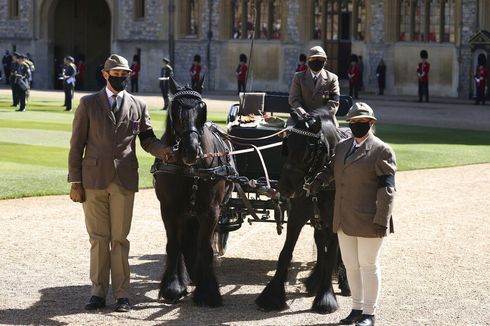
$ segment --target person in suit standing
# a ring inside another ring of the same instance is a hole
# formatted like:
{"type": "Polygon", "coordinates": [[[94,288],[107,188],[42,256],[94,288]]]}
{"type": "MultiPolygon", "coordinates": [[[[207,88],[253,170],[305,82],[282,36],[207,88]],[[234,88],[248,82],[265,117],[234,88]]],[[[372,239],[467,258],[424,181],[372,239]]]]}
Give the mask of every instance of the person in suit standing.
{"type": "Polygon", "coordinates": [[[200,86],[201,72],[202,68],[200,62],[201,64],[201,59],[200,55],[196,54],[193,59],[193,63],[189,71],[189,72],[191,79],[191,86],[193,90],[198,92],[201,93],[202,89],[201,90],[199,84],[200,86]]]}
{"type": "Polygon", "coordinates": [[[25,112],[26,108],[26,100],[28,92],[30,87],[31,73],[29,64],[27,62],[27,56],[19,53],[17,56],[17,64],[15,68],[12,72],[15,76],[13,84],[15,89],[16,96],[17,96],[20,107],[15,111],[25,112]]]}
{"type": "Polygon", "coordinates": [[[247,62],[247,57],[246,55],[242,53],[239,57],[239,64],[237,68],[235,73],[237,80],[237,84],[238,94],[241,92],[245,92],[246,90],[246,85],[248,69],[247,62]]]}
{"type": "Polygon", "coordinates": [[[64,64],[62,72],[63,84],[64,94],[65,92],[64,106],[66,107],[66,111],[72,111],[72,101],[74,93],[76,78],[77,71],[74,63],[75,59],[71,56],[66,56],[64,59],[64,64]]]}
{"type": "Polygon", "coordinates": [[[171,158],[172,149],[161,142],[154,134],[146,104],[125,91],[131,71],[126,58],[113,53],[105,62],[102,73],[107,86],[97,93],[85,96],[81,100],[74,117],[68,162],[68,180],[71,184],[70,198],[75,202],[82,202],[85,215],[85,221],[91,244],[90,255],[90,278],[92,283],[90,300],[85,307],[89,311],[104,307],[111,277],[112,292],[116,301],[115,311],[120,312],[130,311],[129,293],[130,273],[128,260],[129,248],[128,236],[131,224],[135,191],[138,191],[138,163],[135,150],[135,140],[137,135],[144,150],[165,161],[171,158]]]}
{"type": "Polygon", "coordinates": [[[173,77],[173,69],[170,64],[170,60],[166,57],[165,56],[162,60],[162,66],[160,76],[160,90],[161,88],[162,95],[164,102],[163,110],[167,110],[169,105],[169,95],[168,97],[169,91],[169,78],[173,77]]]}
{"type": "Polygon", "coordinates": [[[430,65],[428,61],[427,62],[428,57],[428,53],[426,50],[422,50],[420,53],[421,62],[419,64],[416,72],[418,77],[418,92],[419,98],[418,102],[422,102],[422,101],[425,96],[425,101],[429,103],[429,86],[428,88],[430,65]]]}
{"type": "Polygon", "coordinates": [[[376,74],[378,83],[378,95],[382,95],[384,94],[384,90],[386,86],[386,66],[383,59],[380,59],[379,63],[376,70],[376,74]]]}
{"type": "Polygon", "coordinates": [[[347,115],[346,119],[354,136],[336,145],[333,171],[336,187],[333,226],[333,230],[338,236],[342,259],[345,265],[352,298],[352,312],[339,323],[344,325],[355,324],[361,326],[370,326],[375,324],[375,316],[381,283],[379,258],[383,240],[387,233],[388,226],[393,232],[392,213],[395,191],[395,181],[396,161],[395,154],[391,147],[375,136],[373,130],[376,119],[372,108],[360,101],[352,106],[347,115]]]}
{"type": "Polygon", "coordinates": [[[5,79],[5,83],[8,84],[10,84],[10,80],[9,78],[11,70],[12,58],[12,56],[8,50],[7,49],[2,59],[2,64],[4,72],[5,79]]]}
{"type": "Polygon", "coordinates": [[[19,103],[19,96],[17,91],[17,87],[15,85],[15,80],[16,78],[15,73],[19,64],[18,62],[19,60],[19,55],[21,55],[17,52],[13,52],[12,57],[12,61],[10,67],[10,75],[5,78],[9,78],[9,83],[11,88],[12,94],[12,98],[13,104],[10,106],[15,107],[17,107],[19,103]]]}
{"type": "Polygon", "coordinates": [[[302,115],[312,111],[321,107],[326,107],[331,114],[336,124],[338,125],[335,115],[339,107],[340,93],[340,89],[337,75],[323,68],[327,60],[327,56],[324,50],[321,46],[316,46],[309,49],[308,64],[308,70],[295,73],[290,89],[289,96],[289,104],[291,109],[302,115]]]}

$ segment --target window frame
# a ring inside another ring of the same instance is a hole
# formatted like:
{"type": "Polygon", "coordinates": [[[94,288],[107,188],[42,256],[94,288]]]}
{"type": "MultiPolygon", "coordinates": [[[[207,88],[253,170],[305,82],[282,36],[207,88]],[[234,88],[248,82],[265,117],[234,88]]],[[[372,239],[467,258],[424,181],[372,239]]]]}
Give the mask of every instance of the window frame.
{"type": "Polygon", "coordinates": [[[397,42],[448,43],[454,44],[456,41],[456,21],[455,6],[456,0],[398,0],[397,17],[398,17],[397,26],[397,42]],[[438,15],[438,25],[430,23],[434,12],[438,15]],[[404,16],[402,11],[406,4],[408,7],[408,17],[406,12],[404,16]],[[406,31],[408,30],[408,37],[401,38],[401,33],[406,31]],[[406,24],[408,20],[408,27],[402,28],[402,24],[406,24]],[[434,38],[430,35],[435,32],[434,38]],[[421,13],[416,13],[418,8],[421,13]],[[433,9],[435,4],[435,10],[433,9]],[[446,34],[446,28],[448,31],[446,34]]]}
{"type": "Polygon", "coordinates": [[[133,3],[133,19],[137,21],[144,20],[146,16],[146,12],[145,8],[146,2],[145,0],[134,0],[133,3]]]}
{"type": "Polygon", "coordinates": [[[8,12],[9,14],[9,19],[18,19],[20,15],[19,0],[9,0],[8,12]]]}

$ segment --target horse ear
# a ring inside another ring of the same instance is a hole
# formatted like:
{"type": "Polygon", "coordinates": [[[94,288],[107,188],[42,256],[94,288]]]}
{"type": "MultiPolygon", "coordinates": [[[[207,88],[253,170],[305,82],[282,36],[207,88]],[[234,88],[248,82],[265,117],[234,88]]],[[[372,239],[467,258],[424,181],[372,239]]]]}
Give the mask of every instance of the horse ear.
{"type": "Polygon", "coordinates": [[[172,76],[170,77],[169,78],[169,85],[170,91],[172,94],[176,94],[179,88],[181,88],[181,86],[176,82],[172,76]]]}
{"type": "Polygon", "coordinates": [[[204,125],[207,121],[207,106],[205,102],[201,101],[199,104],[200,108],[201,108],[202,116],[203,122],[202,120],[202,125],[204,125]]]}
{"type": "Polygon", "coordinates": [[[314,128],[315,132],[318,132],[321,128],[322,123],[322,119],[319,117],[315,117],[314,120],[314,122],[312,126],[314,128]]]}

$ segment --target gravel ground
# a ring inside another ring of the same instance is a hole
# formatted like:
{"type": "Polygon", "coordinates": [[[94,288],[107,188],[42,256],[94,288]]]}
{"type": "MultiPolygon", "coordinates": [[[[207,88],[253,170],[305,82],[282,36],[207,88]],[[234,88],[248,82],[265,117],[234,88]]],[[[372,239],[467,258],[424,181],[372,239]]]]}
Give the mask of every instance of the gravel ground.
{"type": "MultiPolygon", "coordinates": [[[[330,315],[318,315],[308,311],[313,299],[306,296],[301,281],[306,277],[314,262],[315,252],[311,227],[305,227],[296,248],[286,291],[290,309],[280,312],[263,313],[255,308],[254,300],[274,272],[277,258],[285,237],[276,235],[274,225],[264,224],[243,225],[241,229],[231,234],[227,254],[218,261],[216,267],[225,305],[219,308],[194,307],[189,296],[177,305],[168,305],[157,301],[157,290],[165,259],[165,231],[159,215],[158,202],[152,189],[137,193],[135,212],[131,234],[132,298],[135,310],[126,314],[113,313],[112,306],[98,312],[87,312],[82,308],[89,295],[88,259],[89,247],[81,206],[71,202],[67,196],[42,197],[0,201],[1,220],[0,245],[3,249],[0,258],[0,324],[36,324],[49,325],[82,324],[90,325],[121,324],[155,325],[169,323],[177,325],[333,325],[350,310],[350,299],[339,296],[340,310],[330,315]]],[[[399,173],[397,177],[398,194],[395,205],[394,216],[396,233],[388,238],[384,245],[382,257],[383,284],[379,310],[377,316],[378,325],[490,325],[490,313],[487,307],[490,300],[490,243],[488,239],[490,178],[490,164],[406,172],[399,173]]]]}

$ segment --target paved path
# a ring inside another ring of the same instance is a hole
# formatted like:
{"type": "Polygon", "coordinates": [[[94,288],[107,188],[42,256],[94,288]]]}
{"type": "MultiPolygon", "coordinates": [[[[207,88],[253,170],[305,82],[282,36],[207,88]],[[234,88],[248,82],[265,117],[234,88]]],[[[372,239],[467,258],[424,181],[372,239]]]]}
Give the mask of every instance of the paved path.
{"type": "MultiPolygon", "coordinates": [[[[246,224],[230,235],[228,251],[216,267],[224,301],[223,307],[213,309],[193,306],[190,296],[177,305],[168,305],[157,301],[158,285],[163,271],[166,237],[160,217],[158,202],[152,189],[137,193],[132,229],[129,238],[131,242],[131,270],[133,311],[125,315],[112,312],[112,300],[109,296],[110,307],[99,312],[86,312],[83,306],[89,295],[89,243],[85,228],[81,206],[71,202],[67,196],[42,197],[0,201],[0,267],[0,324],[81,325],[160,325],[168,323],[174,325],[334,325],[350,311],[350,298],[339,297],[340,311],[329,315],[318,315],[309,311],[313,298],[306,297],[302,282],[307,276],[316,257],[311,227],[305,227],[297,244],[286,290],[289,309],[281,312],[265,313],[257,310],[254,301],[274,272],[277,258],[286,235],[277,236],[274,224],[246,224]]],[[[402,172],[397,175],[398,192],[394,211],[395,231],[385,242],[381,259],[383,283],[377,325],[489,325],[490,279],[490,243],[488,239],[490,178],[490,164],[444,169],[402,172]]]]}

